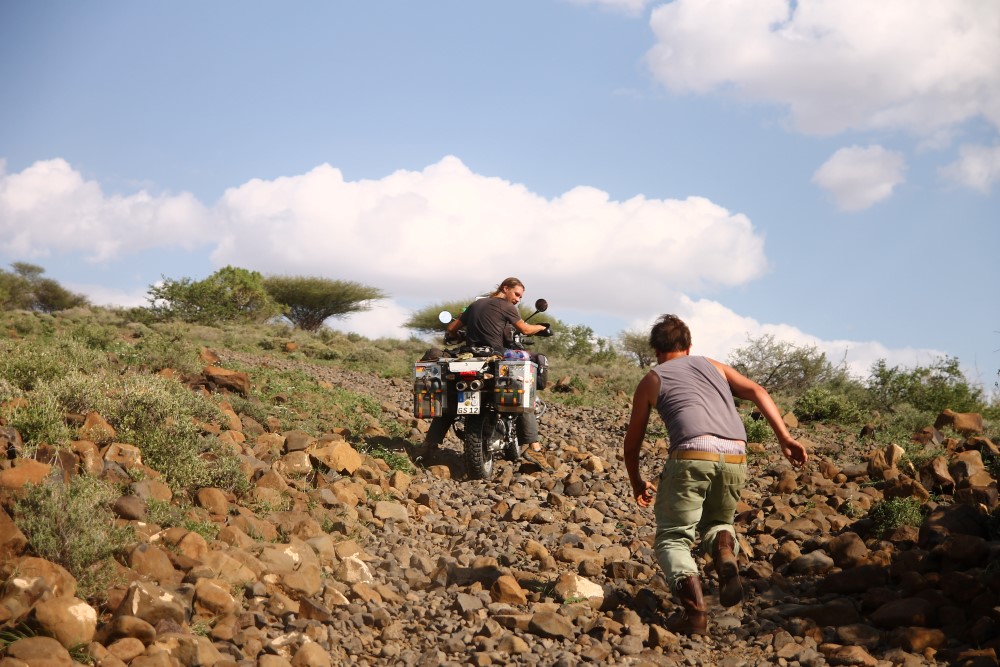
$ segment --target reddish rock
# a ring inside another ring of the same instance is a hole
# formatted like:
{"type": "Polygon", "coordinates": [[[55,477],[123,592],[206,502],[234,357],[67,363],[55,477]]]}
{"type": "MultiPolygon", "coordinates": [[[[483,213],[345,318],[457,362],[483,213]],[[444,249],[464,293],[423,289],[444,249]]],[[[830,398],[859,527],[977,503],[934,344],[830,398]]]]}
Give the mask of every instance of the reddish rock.
{"type": "Polygon", "coordinates": [[[74,597],[77,589],[77,583],[74,577],[62,566],[41,558],[27,556],[2,565],[4,572],[11,574],[16,573],[18,578],[24,580],[40,579],[49,590],[56,596],[74,597]]]}
{"type": "Polygon", "coordinates": [[[170,559],[164,551],[155,545],[142,543],[135,547],[129,555],[128,564],[134,571],[162,585],[178,582],[181,576],[176,572],[170,559]]]}
{"type": "Polygon", "coordinates": [[[19,556],[23,553],[27,546],[27,539],[10,517],[6,512],[0,509],[0,562],[8,562],[14,558],[19,556]]]}
{"type": "Polygon", "coordinates": [[[905,450],[897,444],[893,443],[888,445],[883,449],[873,452],[869,461],[867,469],[869,476],[877,479],[886,477],[886,471],[896,468],[905,455],[905,450]]]}
{"type": "Polygon", "coordinates": [[[869,554],[869,550],[859,535],[853,532],[846,532],[831,539],[826,545],[825,550],[829,553],[837,567],[844,568],[854,567],[865,561],[869,554]]]}
{"type": "Polygon", "coordinates": [[[884,604],[871,614],[870,619],[873,624],[879,627],[890,629],[902,626],[909,626],[932,627],[936,624],[936,614],[933,603],[922,597],[910,597],[891,601],[884,604]]]}
{"type": "Polygon", "coordinates": [[[105,447],[102,452],[103,458],[107,461],[112,461],[120,465],[127,470],[134,468],[142,468],[142,463],[141,450],[134,445],[125,443],[113,443],[105,447]]]}
{"type": "Polygon", "coordinates": [[[34,618],[46,635],[54,637],[67,649],[80,644],[87,644],[94,638],[98,618],[97,611],[84,601],[74,597],[55,597],[37,603],[33,609],[34,618]]]}
{"type": "Polygon", "coordinates": [[[943,542],[950,534],[958,533],[987,538],[986,518],[976,507],[963,504],[943,505],[936,508],[926,517],[919,530],[919,543],[921,547],[927,548],[943,542]]]}
{"type": "Polygon", "coordinates": [[[19,489],[28,484],[39,484],[49,476],[53,466],[30,459],[16,459],[13,468],[0,471],[0,488],[13,489],[19,489]]]}
{"type": "Polygon", "coordinates": [[[955,481],[949,472],[947,460],[943,456],[938,456],[927,462],[921,469],[919,475],[921,483],[927,490],[941,492],[949,492],[955,488],[955,481]]]}
{"type": "Polygon", "coordinates": [[[91,412],[86,415],[84,423],[78,431],[79,436],[81,440],[88,440],[100,444],[109,443],[113,441],[117,434],[115,429],[101,415],[96,412],[91,412]]]}
{"type": "Polygon", "coordinates": [[[819,589],[822,593],[853,594],[863,593],[869,589],[885,585],[888,580],[888,572],[885,567],[874,565],[864,565],[828,574],[819,583],[819,589]]]}
{"type": "Polygon", "coordinates": [[[67,649],[55,639],[50,637],[36,636],[19,639],[8,646],[5,653],[8,658],[19,660],[28,667],[70,667],[74,664],[67,649]]]}
{"type": "Polygon", "coordinates": [[[947,409],[940,413],[933,427],[940,430],[946,427],[951,427],[963,435],[981,434],[983,431],[983,418],[981,414],[977,413],[959,413],[947,409]]]}
{"type": "Polygon", "coordinates": [[[245,397],[249,395],[250,391],[250,382],[249,375],[244,372],[235,371],[213,366],[208,366],[203,369],[203,374],[206,380],[220,388],[233,392],[245,397]]]}
{"type": "Polygon", "coordinates": [[[921,653],[927,648],[940,649],[948,642],[945,633],[938,629],[919,627],[899,627],[890,631],[888,635],[889,643],[910,652],[921,653]]]}
{"type": "Polygon", "coordinates": [[[510,575],[501,575],[490,588],[490,596],[493,601],[504,604],[523,605],[527,605],[527,599],[526,594],[519,584],[516,578],[510,575]]]}
{"type": "Polygon", "coordinates": [[[545,637],[550,637],[568,639],[575,635],[574,627],[570,620],[563,616],[553,611],[540,611],[531,616],[528,626],[528,632],[545,637]]]}
{"type": "Polygon", "coordinates": [[[313,459],[335,472],[352,475],[360,468],[363,462],[362,456],[347,442],[337,442],[325,447],[313,449],[309,452],[313,459]]]}

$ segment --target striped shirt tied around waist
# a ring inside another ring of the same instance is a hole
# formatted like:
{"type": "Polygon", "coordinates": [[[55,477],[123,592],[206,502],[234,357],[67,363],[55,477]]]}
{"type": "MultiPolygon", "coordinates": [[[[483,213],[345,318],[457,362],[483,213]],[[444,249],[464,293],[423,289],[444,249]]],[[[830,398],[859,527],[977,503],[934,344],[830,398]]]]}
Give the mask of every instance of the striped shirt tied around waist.
{"type": "Polygon", "coordinates": [[[741,440],[734,440],[722,438],[711,435],[702,435],[687,440],[669,449],[670,454],[676,451],[700,451],[705,452],[738,455],[746,455],[746,443],[741,440]]]}

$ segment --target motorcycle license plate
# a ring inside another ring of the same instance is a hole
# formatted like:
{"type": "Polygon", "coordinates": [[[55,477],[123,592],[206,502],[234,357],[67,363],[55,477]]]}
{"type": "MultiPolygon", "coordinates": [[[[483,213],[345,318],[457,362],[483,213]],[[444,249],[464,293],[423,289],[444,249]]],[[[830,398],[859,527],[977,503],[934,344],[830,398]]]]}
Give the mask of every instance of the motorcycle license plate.
{"type": "Polygon", "coordinates": [[[457,401],[457,414],[461,415],[480,414],[480,391],[459,391],[456,397],[457,401]]]}

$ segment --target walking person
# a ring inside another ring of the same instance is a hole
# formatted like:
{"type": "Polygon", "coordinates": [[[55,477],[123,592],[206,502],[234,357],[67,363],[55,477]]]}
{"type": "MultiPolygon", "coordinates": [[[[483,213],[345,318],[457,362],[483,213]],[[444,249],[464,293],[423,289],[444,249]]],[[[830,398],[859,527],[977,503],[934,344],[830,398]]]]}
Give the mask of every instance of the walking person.
{"type": "Polygon", "coordinates": [[[698,534],[703,549],[711,554],[719,580],[721,605],[729,607],[740,603],[744,595],[736,557],[739,550],[732,518],[746,480],[746,432],[735,406],[734,396],[754,403],[776,434],[782,453],[795,467],[806,464],[807,450],[789,433],[772,398],[764,388],[723,363],[701,356],[691,356],[691,332],[681,318],[665,314],[652,327],[649,341],[658,363],[639,383],[634,394],[631,415],[624,443],[624,460],[636,502],[643,509],[653,503],[656,522],[655,549],[657,560],[683,611],[667,623],[670,630],[685,634],[707,635],[707,615],[698,568],[690,552],[698,534]],[[639,470],[640,452],[651,412],[655,408],[667,427],[670,449],[657,485],[643,479],[639,470]]]}

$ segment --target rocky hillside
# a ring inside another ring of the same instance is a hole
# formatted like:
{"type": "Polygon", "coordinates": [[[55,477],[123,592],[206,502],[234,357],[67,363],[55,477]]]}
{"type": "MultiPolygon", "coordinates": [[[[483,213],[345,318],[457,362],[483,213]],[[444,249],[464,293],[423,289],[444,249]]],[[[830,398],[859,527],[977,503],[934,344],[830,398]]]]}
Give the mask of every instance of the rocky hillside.
{"type": "MultiPolygon", "coordinates": [[[[115,439],[112,426],[95,413],[75,423],[77,438],[69,448],[44,447],[23,459],[18,431],[0,423],[0,442],[9,454],[0,471],[0,583],[0,667],[87,664],[111,666],[536,665],[996,665],[1000,642],[1000,532],[995,459],[1000,454],[973,415],[947,415],[915,437],[944,454],[913,469],[893,445],[874,448],[861,435],[819,426],[802,428],[788,415],[793,432],[809,444],[811,461],[803,471],[792,471],[773,447],[752,445],[750,478],[737,519],[748,600],[731,610],[718,607],[711,563],[703,558],[711,636],[703,638],[678,637],[663,628],[674,606],[652,553],[653,511],[636,508],[620,458],[628,400],[609,411],[550,403],[540,425],[550,471],[530,463],[501,463],[494,481],[466,481],[459,442],[450,436],[441,452],[411,466],[407,457],[427,424],[412,419],[410,383],[286,357],[220,351],[215,365],[190,384],[200,391],[252,396],[257,368],[291,369],[314,377],[325,390],[345,389],[377,399],[383,413],[356,432],[345,425],[322,432],[281,431],[278,421],[230,411],[224,423],[203,425],[239,454],[252,490],[241,496],[209,486],[181,499],[143,463],[143,451],[115,439]],[[64,567],[37,556],[11,516],[29,484],[62,483],[84,472],[116,480],[123,493],[113,504],[118,526],[133,528],[135,540],[119,558],[117,578],[98,600],[77,598],[77,582],[64,567]],[[185,522],[158,526],[165,504],[183,510],[185,522]],[[393,437],[384,425],[387,418],[401,427],[393,437]]],[[[644,475],[654,479],[667,445],[659,439],[644,446],[644,475]]]]}

